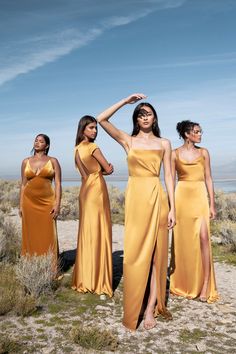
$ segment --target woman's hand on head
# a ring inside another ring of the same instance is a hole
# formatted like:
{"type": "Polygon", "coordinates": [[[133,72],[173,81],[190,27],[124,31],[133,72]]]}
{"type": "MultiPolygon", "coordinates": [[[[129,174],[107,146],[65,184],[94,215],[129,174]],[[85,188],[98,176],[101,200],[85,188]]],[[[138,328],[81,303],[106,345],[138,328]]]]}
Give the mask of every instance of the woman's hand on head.
{"type": "Polygon", "coordinates": [[[125,98],[125,103],[130,104],[132,104],[147,97],[147,96],[142,93],[136,93],[132,94],[129,96],[125,98]]]}

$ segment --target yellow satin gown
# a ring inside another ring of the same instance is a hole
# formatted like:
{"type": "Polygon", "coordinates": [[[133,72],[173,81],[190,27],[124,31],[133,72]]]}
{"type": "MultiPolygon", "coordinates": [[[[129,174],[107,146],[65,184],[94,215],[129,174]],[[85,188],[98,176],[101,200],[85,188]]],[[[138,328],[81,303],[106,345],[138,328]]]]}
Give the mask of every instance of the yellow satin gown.
{"type": "Polygon", "coordinates": [[[23,191],[22,208],[22,255],[42,255],[48,253],[48,251],[52,251],[55,257],[55,261],[57,261],[58,253],[58,246],[56,226],[55,221],[50,213],[53,208],[55,201],[55,195],[54,190],[52,187],[52,181],[54,177],[54,170],[50,158],[45,164],[39,172],[37,173],[31,168],[29,158],[26,164],[24,173],[27,181],[23,191]]]}
{"type": "Polygon", "coordinates": [[[89,174],[86,178],[82,178],[82,183],[79,196],[79,220],[78,243],[76,256],[76,260],[73,272],[72,285],[73,289],[83,293],[88,292],[99,294],[106,294],[111,297],[113,296],[112,283],[112,228],[110,212],[110,206],[107,188],[102,173],[100,165],[92,154],[99,147],[94,143],[82,141],[75,149],[79,154],[81,161],[89,174]]]}
{"type": "Polygon", "coordinates": [[[145,294],[152,265],[155,261],[156,272],[157,292],[157,305],[155,311],[156,315],[161,314],[165,317],[170,318],[171,316],[165,306],[166,289],[168,252],[168,231],[167,227],[168,219],[168,203],[166,194],[163,189],[159,179],[160,168],[163,156],[163,150],[150,150],[136,149],[130,148],[127,158],[129,173],[129,178],[126,192],[125,215],[124,265],[124,296],[123,301],[124,311],[123,324],[129,329],[134,330],[137,328],[142,309],[145,294]]]}
{"type": "Polygon", "coordinates": [[[211,269],[210,274],[210,278],[207,293],[207,302],[212,303],[218,299],[212,257],[210,237],[209,216],[209,209],[208,196],[205,181],[205,176],[204,157],[200,149],[201,155],[190,163],[180,159],[178,149],[176,149],[176,168],[178,180],[175,192],[176,214],[176,225],[173,232],[171,266],[170,289],[173,294],[182,296],[191,299],[193,299],[199,296],[203,285],[203,272],[200,241],[200,231],[202,220],[206,223],[208,231],[211,269]]]}

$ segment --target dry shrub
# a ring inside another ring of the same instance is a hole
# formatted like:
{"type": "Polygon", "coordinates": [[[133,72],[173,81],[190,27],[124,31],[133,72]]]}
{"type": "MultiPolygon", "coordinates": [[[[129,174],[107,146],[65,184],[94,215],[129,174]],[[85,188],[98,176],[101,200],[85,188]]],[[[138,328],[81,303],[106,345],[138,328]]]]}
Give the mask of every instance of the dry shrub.
{"type": "MultiPolygon", "coordinates": [[[[79,187],[69,187],[63,190],[62,196],[61,209],[60,214],[58,220],[75,220],[79,218],[79,187]]],[[[124,210],[125,198],[124,193],[120,191],[117,187],[109,186],[108,189],[111,211],[112,222],[119,224],[124,224],[124,210]]]]}
{"type": "Polygon", "coordinates": [[[125,201],[125,197],[124,193],[120,191],[117,187],[111,186],[109,186],[108,189],[109,197],[110,201],[111,215],[112,219],[112,223],[117,224],[124,224],[124,213],[125,201]]]}
{"type": "Polygon", "coordinates": [[[20,185],[19,181],[0,180],[0,192],[1,190],[0,199],[0,210],[7,212],[8,212],[13,208],[18,207],[19,203],[19,191],[20,185]]]}
{"type": "Polygon", "coordinates": [[[31,256],[22,256],[16,266],[16,276],[19,281],[21,285],[25,287],[26,291],[34,297],[37,298],[41,295],[51,292],[54,286],[54,283],[58,272],[53,252],[49,251],[47,254],[38,256],[37,255],[31,256]]]}
{"type": "Polygon", "coordinates": [[[37,300],[34,296],[29,294],[25,294],[22,290],[21,295],[17,300],[15,304],[14,310],[14,314],[15,312],[17,316],[24,316],[22,317],[28,316],[37,311],[37,300]]]}
{"type": "Polygon", "coordinates": [[[6,220],[4,214],[0,212],[0,261],[6,261],[11,263],[15,263],[19,256],[21,249],[21,239],[19,230],[15,224],[10,221],[6,220]]]}
{"type": "Polygon", "coordinates": [[[102,351],[107,351],[114,352],[117,350],[118,346],[118,341],[117,334],[116,334],[111,331],[106,330],[102,330],[96,327],[93,327],[85,328],[81,325],[76,326],[78,327],[73,328],[70,332],[71,339],[77,344],[78,344],[82,347],[88,349],[92,349],[102,351]]]}
{"type": "Polygon", "coordinates": [[[223,245],[229,245],[232,252],[236,252],[236,223],[228,220],[224,220],[222,221],[216,221],[212,222],[211,229],[212,235],[220,238],[222,246],[223,245]]]}
{"type": "Polygon", "coordinates": [[[79,203],[78,199],[79,193],[79,188],[77,187],[68,187],[70,188],[63,189],[62,197],[60,214],[58,218],[60,220],[74,220],[78,219],[79,215],[79,203]]]}
{"type": "Polygon", "coordinates": [[[18,354],[23,352],[22,349],[23,349],[22,344],[19,340],[15,338],[15,334],[14,333],[14,338],[4,335],[0,336],[0,354],[11,354],[15,353],[18,354]]]}
{"type": "Polygon", "coordinates": [[[1,201],[0,204],[0,212],[5,213],[3,214],[8,214],[10,213],[12,208],[11,207],[10,203],[6,201],[1,201]]]}
{"type": "Polygon", "coordinates": [[[220,220],[230,220],[234,222],[236,222],[236,193],[225,193],[222,191],[217,191],[215,194],[216,207],[217,213],[217,219],[220,220]]]}
{"type": "Polygon", "coordinates": [[[3,262],[0,266],[1,275],[0,284],[0,315],[4,315],[11,311],[18,315],[22,316],[26,316],[32,313],[37,309],[36,304],[36,300],[33,296],[25,294],[25,290],[17,280],[14,267],[11,265],[3,262]]]}

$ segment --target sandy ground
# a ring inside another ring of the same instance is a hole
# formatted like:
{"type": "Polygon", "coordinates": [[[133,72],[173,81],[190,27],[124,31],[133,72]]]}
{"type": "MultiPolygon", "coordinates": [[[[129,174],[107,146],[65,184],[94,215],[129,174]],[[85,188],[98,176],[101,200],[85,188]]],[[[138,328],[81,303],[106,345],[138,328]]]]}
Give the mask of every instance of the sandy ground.
{"type": "MultiPolygon", "coordinates": [[[[165,340],[160,338],[160,330],[164,333],[167,328],[171,328],[172,332],[169,336],[169,341],[173,343],[173,347],[177,346],[180,330],[182,334],[184,333],[198,330],[212,334],[200,339],[198,338],[196,344],[194,340],[186,346],[186,351],[182,349],[173,352],[177,354],[180,353],[219,353],[223,354],[227,353],[235,353],[234,344],[236,339],[236,293],[236,267],[221,263],[215,262],[215,269],[217,285],[220,296],[220,300],[214,304],[203,304],[197,301],[191,301],[170,296],[169,303],[169,308],[173,315],[174,319],[166,325],[162,323],[152,330],[154,340],[150,340],[150,353],[169,352],[165,340]],[[156,341],[156,335],[158,339],[158,346],[161,345],[162,349],[155,349],[156,341]]],[[[78,221],[58,221],[58,236],[61,251],[76,248],[77,236],[78,221]]],[[[113,225],[113,252],[123,250],[123,245],[124,227],[121,225],[113,225]]],[[[145,346],[140,345],[138,353],[146,353],[145,346]]],[[[118,327],[122,336],[126,332],[120,323],[118,327]]],[[[141,331],[141,338],[146,338],[140,325],[140,329],[136,332],[141,331]]]]}
{"type": "MultiPolygon", "coordinates": [[[[105,329],[114,330],[118,335],[119,340],[122,344],[116,353],[137,353],[142,354],[171,353],[178,354],[187,353],[226,354],[235,353],[236,333],[236,297],[235,293],[236,285],[236,267],[223,263],[215,262],[215,268],[216,278],[219,294],[220,292],[220,300],[213,304],[204,304],[197,301],[170,296],[168,303],[168,309],[173,313],[173,321],[166,322],[158,318],[156,327],[150,331],[145,331],[141,324],[136,332],[129,332],[121,325],[122,313],[122,291],[121,287],[117,287],[113,298],[105,301],[96,307],[96,316],[87,317],[86,324],[88,326],[99,323],[100,328],[105,329]]],[[[60,253],[75,255],[77,240],[78,221],[58,221],[57,225],[60,253]]],[[[118,277],[120,282],[122,273],[121,273],[124,229],[123,225],[113,225],[113,257],[116,253],[119,258],[115,258],[118,264],[114,264],[114,277],[115,275],[117,266],[119,272],[118,277]]],[[[47,329],[47,333],[48,339],[44,339],[44,348],[38,353],[63,353],[69,351],[64,351],[66,347],[62,345],[64,340],[67,346],[66,338],[60,337],[61,345],[56,345],[51,342],[52,337],[57,338],[58,334],[53,327],[47,329]]],[[[15,319],[14,320],[20,330],[27,332],[34,328],[34,331],[43,330],[43,324],[40,325],[35,319],[30,317],[25,319],[25,324],[22,328],[19,320],[15,319]]],[[[88,351],[78,347],[72,346],[70,353],[92,353],[95,351],[88,351]]],[[[19,226],[19,218],[16,216],[12,217],[19,226]]],[[[69,317],[64,312],[59,315],[63,318],[69,317]]],[[[9,318],[5,318],[3,322],[9,322],[9,318]]],[[[44,314],[44,318],[48,318],[49,314],[44,314]]],[[[78,316],[78,321],[82,318],[78,316]]]]}

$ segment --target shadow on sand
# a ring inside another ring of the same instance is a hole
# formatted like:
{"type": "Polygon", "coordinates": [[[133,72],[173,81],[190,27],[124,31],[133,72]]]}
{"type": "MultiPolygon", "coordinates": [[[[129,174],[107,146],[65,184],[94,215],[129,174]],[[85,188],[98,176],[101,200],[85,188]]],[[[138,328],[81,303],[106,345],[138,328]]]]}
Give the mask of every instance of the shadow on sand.
{"type": "MultiPolygon", "coordinates": [[[[123,274],[123,251],[118,250],[120,251],[117,251],[113,252],[112,256],[113,262],[113,290],[115,291],[119,285],[120,282],[123,274]]],[[[72,249],[74,250],[70,250],[62,252],[59,257],[61,266],[62,272],[66,272],[74,265],[76,256],[76,249],[72,249]]]]}

